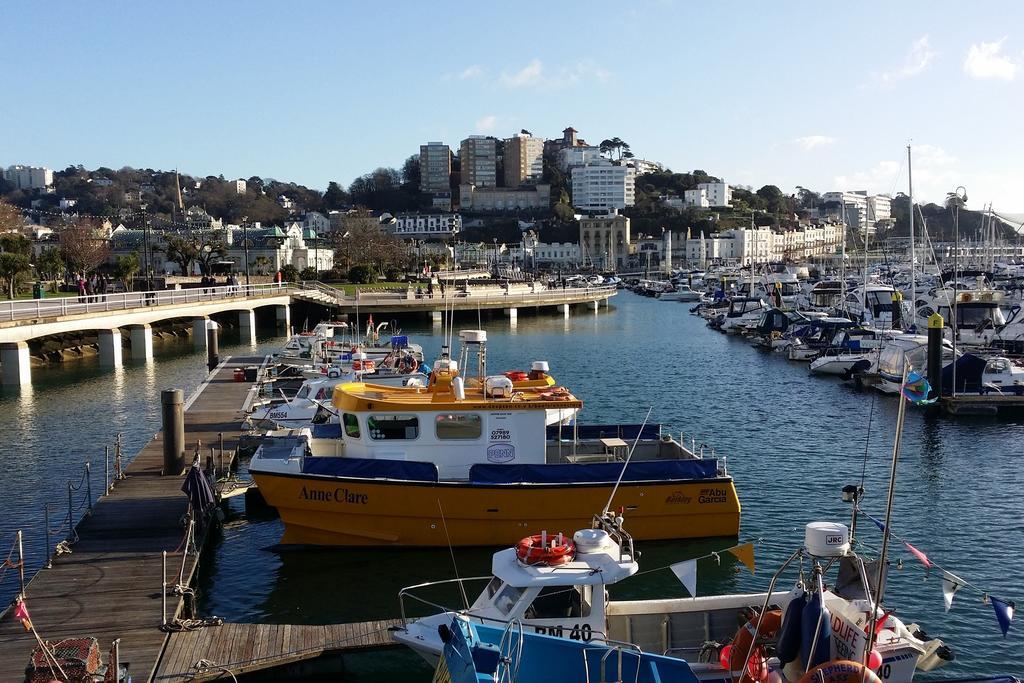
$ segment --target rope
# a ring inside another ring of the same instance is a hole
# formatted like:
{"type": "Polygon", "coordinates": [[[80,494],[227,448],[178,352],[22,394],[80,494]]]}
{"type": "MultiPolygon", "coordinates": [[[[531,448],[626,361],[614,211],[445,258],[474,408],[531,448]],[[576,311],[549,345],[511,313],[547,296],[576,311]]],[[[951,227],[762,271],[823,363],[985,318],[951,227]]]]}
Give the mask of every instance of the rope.
{"type": "Polygon", "coordinates": [[[225,622],[222,618],[214,616],[200,619],[183,619],[177,618],[159,627],[163,632],[180,632],[191,631],[206,627],[221,626],[225,622]]]}
{"type": "Polygon", "coordinates": [[[224,666],[218,665],[206,659],[199,659],[192,667],[199,673],[204,673],[209,670],[214,669],[227,673],[235,683],[237,683],[237,678],[231,670],[224,666]]]}

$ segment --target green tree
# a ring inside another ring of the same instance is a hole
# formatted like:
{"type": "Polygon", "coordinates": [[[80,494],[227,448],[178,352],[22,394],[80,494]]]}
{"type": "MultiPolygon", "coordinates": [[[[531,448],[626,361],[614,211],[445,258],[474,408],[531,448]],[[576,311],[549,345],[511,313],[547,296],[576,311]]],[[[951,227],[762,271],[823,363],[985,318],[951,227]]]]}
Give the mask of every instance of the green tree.
{"type": "Polygon", "coordinates": [[[55,248],[50,248],[42,251],[36,261],[36,267],[41,279],[48,280],[60,279],[63,275],[66,267],[64,260],[61,256],[59,249],[55,248]]]}
{"type": "Polygon", "coordinates": [[[126,255],[119,256],[117,262],[115,270],[115,275],[122,280],[124,286],[127,291],[131,291],[134,278],[140,269],[140,260],[138,252],[132,252],[126,255]]]}
{"type": "Polygon", "coordinates": [[[319,279],[319,273],[315,268],[311,267],[305,267],[299,274],[299,278],[304,281],[313,281],[319,279]]]}
{"type": "Polygon", "coordinates": [[[7,202],[0,201],[0,231],[5,233],[18,230],[23,224],[23,218],[19,208],[7,202]]]}
{"type": "Polygon", "coordinates": [[[634,156],[630,149],[630,145],[618,137],[615,137],[610,139],[606,139],[601,142],[599,147],[601,154],[606,156],[610,159],[617,160],[632,158],[634,156]]]}
{"type": "Polygon", "coordinates": [[[349,197],[336,181],[330,181],[327,189],[323,196],[322,206],[325,211],[336,210],[342,209],[349,202],[349,197]]]}
{"type": "Polygon", "coordinates": [[[375,274],[371,268],[365,265],[356,265],[349,269],[347,278],[350,283],[359,284],[369,284],[375,282],[376,278],[375,274]]]}
{"type": "Polygon", "coordinates": [[[270,258],[265,256],[258,256],[253,259],[253,265],[258,275],[267,275],[271,264],[270,258]]]}
{"type": "Polygon", "coordinates": [[[21,254],[30,257],[31,253],[31,241],[23,235],[19,233],[2,233],[0,236],[0,251],[21,254]]]}
{"type": "Polygon", "coordinates": [[[299,280],[299,271],[295,266],[289,263],[285,265],[281,268],[282,277],[283,281],[291,282],[295,282],[299,280]]]}
{"type": "Polygon", "coordinates": [[[23,275],[31,271],[32,266],[29,259],[26,255],[19,253],[5,251],[0,254],[0,277],[5,283],[9,299],[14,299],[18,286],[23,275]]]}
{"type": "Polygon", "coordinates": [[[212,263],[222,257],[225,252],[225,246],[219,234],[207,231],[197,231],[189,234],[166,234],[165,239],[165,245],[162,249],[168,259],[178,265],[183,275],[191,275],[193,263],[198,263],[203,274],[210,274],[212,263]]]}

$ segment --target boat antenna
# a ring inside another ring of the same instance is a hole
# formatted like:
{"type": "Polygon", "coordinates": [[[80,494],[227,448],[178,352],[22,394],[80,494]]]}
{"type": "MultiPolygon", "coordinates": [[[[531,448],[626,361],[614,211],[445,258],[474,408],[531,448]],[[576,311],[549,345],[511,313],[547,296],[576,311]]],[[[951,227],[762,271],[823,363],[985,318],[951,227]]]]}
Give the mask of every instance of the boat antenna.
{"type": "Polygon", "coordinates": [[[460,577],[445,517],[440,499],[438,497],[437,503],[440,514],[450,556],[454,571],[464,604],[466,610],[470,609],[469,608],[468,598],[466,593],[464,584],[460,577]]]}
{"type": "Polygon", "coordinates": [[[638,432],[621,470],[619,476],[606,504],[602,511],[602,517],[606,516],[610,508],[615,495],[620,485],[625,472],[650,416],[653,410],[653,404],[649,409],[647,414],[644,419],[638,432]]]}

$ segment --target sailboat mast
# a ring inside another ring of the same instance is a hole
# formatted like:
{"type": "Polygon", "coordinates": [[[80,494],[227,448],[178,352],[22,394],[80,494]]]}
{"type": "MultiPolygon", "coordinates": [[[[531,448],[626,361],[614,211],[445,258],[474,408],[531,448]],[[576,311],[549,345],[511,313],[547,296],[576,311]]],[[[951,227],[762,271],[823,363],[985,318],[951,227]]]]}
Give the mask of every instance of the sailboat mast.
{"type": "Polygon", "coordinates": [[[911,147],[908,143],[907,147],[908,167],[908,181],[909,203],[910,223],[909,223],[911,259],[910,264],[911,290],[911,316],[912,324],[917,323],[913,316],[916,316],[916,257],[915,240],[914,217],[914,207],[911,158],[911,147]]]}
{"type": "Polygon", "coordinates": [[[841,208],[842,239],[841,246],[841,259],[840,270],[841,292],[841,309],[844,313],[847,311],[846,292],[847,287],[845,271],[846,259],[847,225],[847,220],[845,202],[843,202],[841,208]]]}

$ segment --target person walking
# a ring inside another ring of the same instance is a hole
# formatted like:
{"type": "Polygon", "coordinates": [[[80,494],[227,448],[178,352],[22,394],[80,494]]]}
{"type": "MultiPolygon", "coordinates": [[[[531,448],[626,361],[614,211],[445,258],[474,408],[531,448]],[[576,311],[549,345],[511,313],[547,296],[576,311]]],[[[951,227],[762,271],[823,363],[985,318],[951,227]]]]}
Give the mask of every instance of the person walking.
{"type": "Polygon", "coordinates": [[[80,272],[78,275],[77,288],[78,286],[79,298],[78,296],[79,303],[85,302],[86,292],[86,281],[84,277],[84,274],[80,272]]]}

